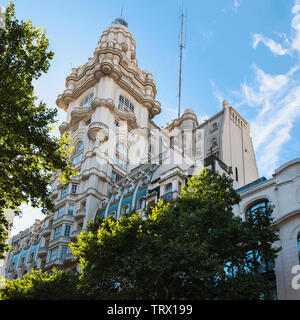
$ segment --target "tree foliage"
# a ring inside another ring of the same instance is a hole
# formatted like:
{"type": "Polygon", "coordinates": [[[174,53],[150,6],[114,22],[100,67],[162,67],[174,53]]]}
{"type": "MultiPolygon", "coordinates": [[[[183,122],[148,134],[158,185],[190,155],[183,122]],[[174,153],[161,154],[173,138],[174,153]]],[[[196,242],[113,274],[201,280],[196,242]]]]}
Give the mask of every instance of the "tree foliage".
{"type": "Polygon", "coordinates": [[[102,220],[97,224],[91,224],[87,233],[82,232],[77,242],[71,245],[81,267],[80,286],[87,297],[97,299],[257,299],[268,296],[269,285],[258,272],[263,261],[273,261],[279,249],[274,249],[272,245],[278,238],[276,233],[270,227],[272,220],[270,216],[271,210],[259,210],[251,217],[245,221],[233,214],[232,207],[240,202],[240,198],[233,188],[231,179],[214,173],[205,168],[200,175],[191,177],[178,199],[171,203],[159,202],[157,206],[147,211],[147,220],[134,213],[128,216],[123,216],[117,221],[110,217],[102,220]]]}
{"type": "Polygon", "coordinates": [[[0,290],[0,300],[66,300],[81,299],[80,291],[77,289],[78,283],[78,274],[73,272],[68,272],[53,269],[51,272],[34,271],[30,274],[25,274],[23,279],[17,279],[5,282],[5,285],[0,290]]]}
{"type": "Polygon", "coordinates": [[[30,203],[34,207],[41,207],[43,212],[55,209],[49,197],[49,184],[54,174],[60,175],[61,181],[65,183],[72,172],[71,163],[68,157],[67,147],[68,141],[66,137],[59,139],[51,135],[57,113],[56,109],[47,108],[43,102],[38,103],[38,99],[34,94],[34,88],[32,82],[48,71],[54,53],[48,49],[49,43],[45,31],[41,33],[40,29],[33,26],[30,21],[26,22],[20,21],[15,16],[14,4],[10,3],[6,11],[4,28],[0,29],[0,242],[0,259],[3,255],[3,250],[7,249],[3,241],[7,236],[7,226],[5,222],[4,209],[13,209],[20,213],[19,208],[22,203],[30,203]]]}
{"type": "Polygon", "coordinates": [[[154,207],[147,210],[147,220],[135,212],[122,216],[118,221],[111,217],[89,224],[87,232],[82,231],[77,242],[70,244],[82,270],[79,274],[62,271],[47,273],[37,271],[21,280],[6,281],[6,285],[0,292],[1,299],[132,299],[255,299],[268,298],[269,286],[260,273],[263,260],[270,261],[275,260],[278,250],[271,245],[279,238],[271,227],[271,209],[257,210],[244,221],[233,214],[232,207],[240,202],[240,198],[232,187],[232,180],[227,177],[216,174],[205,168],[202,173],[189,179],[179,198],[169,203],[160,202],[154,207]]]}

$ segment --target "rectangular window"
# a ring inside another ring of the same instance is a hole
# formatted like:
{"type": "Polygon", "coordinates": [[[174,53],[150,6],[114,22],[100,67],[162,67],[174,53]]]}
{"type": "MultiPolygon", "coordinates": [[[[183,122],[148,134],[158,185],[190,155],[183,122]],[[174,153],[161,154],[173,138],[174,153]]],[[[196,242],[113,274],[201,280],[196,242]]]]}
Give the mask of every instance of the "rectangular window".
{"type": "Polygon", "coordinates": [[[92,93],[91,93],[85,97],[82,101],[81,103],[81,107],[85,108],[89,108],[91,106],[91,102],[92,102],[94,94],[92,93]]]}
{"type": "Polygon", "coordinates": [[[70,225],[66,225],[65,228],[64,236],[69,237],[70,235],[71,226],[70,225]]]}
{"type": "Polygon", "coordinates": [[[77,190],[77,184],[72,184],[71,191],[72,194],[76,194],[77,190]]]}
{"type": "Polygon", "coordinates": [[[51,250],[50,255],[50,261],[52,261],[56,259],[57,252],[57,248],[55,248],[51,250]]]}
{"type": "Polygon", "coordinates": [[[68,190],[68,186],[66,186],[66,187],[62,189],[61,194],[61,198],[65,198],[63,197],[67,196],[68,190]]]}
{"type": "Polygon", "coordinates": [[[174,148],[174,136],[173,136],[171,137],[170,138],[170,148],[174,148]]]}
{"type": "Polygon", "coordinates": [[[128,112],[134,112],[134,106],[128,99],[121,95],[119,97],[119,103],[118,108],[122,110],[124,110],[128,112]]]}
{"type": "Polygon", "coordinates": [[[61,232],[61,226],[60,226],[55,229],[54,238],[55,239],[59,237],[61,232]]]}
{"type": "Polygon", "coordinates": [[[112,177],[111,175],[112,182],[116,182],[120,180],[122,177],[118,174],[116,172],[112,171],[112,177]]]}
{"type": "Polygon", "coordinates": [[[64,259],[66,259],[67,253],[67,246],[62,246],[61,254],[61,258],[64,259]]]}
{"type": "Polygon", "coordinates": [[[117,165],[126,171],[128,170],[128,165],[127,161],[119,157],[120,156],[116,154],[115,156],[115,160],[116,164],[117,165]]]}
{"type": "Polygon", "coordinates": [[[73,215],[74,211],[74,204],[69,204],[68,211],[68,215],[73,215]]]}
{"type": "Polygon", "coordinates": [[[63,206],[59,208],[58,213],[58,218],[62,216],[64,214],[65,206],[63,206]]]}

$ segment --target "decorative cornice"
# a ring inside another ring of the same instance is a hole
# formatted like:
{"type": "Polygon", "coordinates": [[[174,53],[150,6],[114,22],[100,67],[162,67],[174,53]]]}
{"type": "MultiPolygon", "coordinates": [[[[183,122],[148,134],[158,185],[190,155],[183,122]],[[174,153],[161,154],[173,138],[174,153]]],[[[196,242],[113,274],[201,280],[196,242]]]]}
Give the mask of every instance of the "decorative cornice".
{"type": "Polygon", "coordinates": [[[71,102],[78,98],[84,92],[94,85],[103,77],[108,76],[112,78],[123,88],[127,91],[138,101],[149,109],[151,119],[152,118],[161,111],[159,102],[155,101],[156,91],[156,87],[153,81],[151,74],[145,71],[141,71],[138,67],[131,63],[123,54],[121,49],[116,47],[103,47],[95,49],[94,58],[89,59],[89,62],[83,66],[77,69],[74,68],[71,74],[66,79],[66,85],[67,89],[61,94],[58,97],[56,101],[57,106],[67,111],[70,102],[71,102]]]}

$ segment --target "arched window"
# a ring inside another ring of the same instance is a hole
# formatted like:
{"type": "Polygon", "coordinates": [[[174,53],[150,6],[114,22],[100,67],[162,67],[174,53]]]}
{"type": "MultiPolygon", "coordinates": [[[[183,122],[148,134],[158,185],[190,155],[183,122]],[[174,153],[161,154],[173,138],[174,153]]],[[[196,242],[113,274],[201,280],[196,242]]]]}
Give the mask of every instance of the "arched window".
{"type": "Polygon", "coordinates": [[[82,141],[79,141],[76,145],[75,147],[74,154],[76,154],[83,150],[84,149],[84,145],[82,141]]]}
{"type": "Polygon", "coordinates": [[[170,183],[166,185],[165,189],[165,193],[172,192],[172,183],[170,183]]]}
{"type": "MultiPolygon", "coordinates": [[[[268,261],[263,259],[263,257],[259,256],[257,251],[255,250],[250,250],[248,254],[248,258],[252,259],[258,263],[258,266],[256,272],[261,274],[264,273],[271,271],[274,269],[274,261],[268,261]]],[[[249,206],[246,211],[246,220],[249,220],[250,217],[255,218],[256,213],[260,210],[260,211],[265,212],[269,215],[270,204],[268,200],[266,199],[260,199],[249,206]]]]}
{"type": "Polygon", "coordinates": [[[123,215],[124,214],[128,214],[129,212],[129,205],[125,205],[122,210],[123,215]]]}
{"type": "Polygon", "coordinates": [[[211,141],[211,147],[213,148],[217,146],[218,145],[217,140],[217,138],[213,138],[211,141]]]}
{"type": "Polygon", "coordinates": [[[22,267],[23,266],[25,261],[25,257],[23,257],[20,262],[20,265],[18,266],[22,267]]]}
{"type": "Polygon", "coordinates": [[[163,200],[169,202],[167,201],[171,201],[173,199],[172,184],[173,183],[170,183],[166,185],[165,188],[165,194],[163,196],[163,200]]]}
{"type": "Polygon", "coordinates": [[[29,260],[29,262],[33,262],[35,253],[33,251],[30,255],[29,260]]]}
{"type": "Polygon", "coordinates": [[[93,100],[94,95],[95,94],[91,93],[87,95],[82,99],[82,100],[80,104],[81,107],[84,108],[89,108],[91,105],[92,100],[93,100]]]}
{"type": "Polygon", "coordinates": [[[142,181],[142,185],[146,185],[149,181],[148,177],[144,177],[142,181]]]}
{"type": "Polygon", "coordinates": [[[138,205],[139,209],[144,209],[146,205],[146,200],[143,198],[139,200],[139,207],[138,205]]]}
{"type": "Polygon", "coordinates": [[[84,152],[84,145],[82,141],[78,142],[75,146],[75,147],[72,157],[72,161],[73,165],[75,165],[77,164],[82,160],[84,152]]]}
{"type": "Polygon", "coordinates": [[[246,211],[246,220],[251,214],[251,216],[255,215],[255,214],[258,210],[262,210],[265,211],[270,208],[270,205],[268,200],[266,199],[262,199],[258,201],[257,201],[251,205],[250,205],[246,211]]]}
{"type": "Polygon", "coordinates": [[[119,200],[119,194],[117,194],[119,193],[115,194],[113,201],[119,200]]]}

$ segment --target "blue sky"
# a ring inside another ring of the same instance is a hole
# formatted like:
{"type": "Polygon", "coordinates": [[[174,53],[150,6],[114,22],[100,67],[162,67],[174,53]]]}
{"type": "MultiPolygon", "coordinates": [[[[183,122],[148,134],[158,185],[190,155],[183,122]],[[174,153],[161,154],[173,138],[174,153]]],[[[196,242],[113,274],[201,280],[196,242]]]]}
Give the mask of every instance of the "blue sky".
{"type": "MultiPolygon", "coordinates": [[[[213,0],[207,1],[183,0],[187,13],[186,32],[186,47],[183,54],[182,95],[182,109],[193,108],[201,121],[221,110],[222,100],[226,99],[251,124],[251,132],[260,176],[271,177],[275,169],[286,162],[299,156],[300,144],[299,138],[300,130],[300,0],[213,0]]],[[[46,29],[51,48],[55,54],[49,72],[35,82],[36,95],[50,107],[55,107],[56,96],[64,91],[65,79],[71,69],[85,63],[92,55],[101,34],[120,13],[123,4],[123,14],[136,41],[137,57],[141,69],[147,70],[153,74],[157,87],[157,98],[162,104],[162,113],[154,119],[158,125],[164,126],[177,116],[179,55],[178,45],[180,0],[83,0],[53,0],[49,1],[31,0],[15,0],[17,18],[24,20],[31,20],[34,26],[46,29]]],[[[26,208],[23,219],[16,219],[13,234],[31,225],[35,218],[42,218],[37,210],[26,208]]],[[[65,116],[63,111],[59,109],[58,118],[59,123],[63,121],[65,116]]],[[[0,0],[0,5],[7,6],[8,0],[0,0]]]]}

